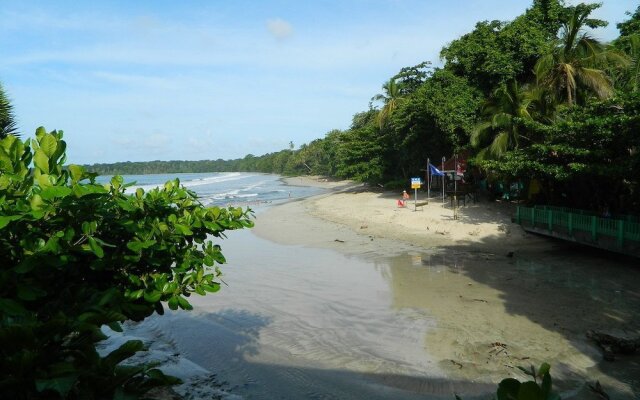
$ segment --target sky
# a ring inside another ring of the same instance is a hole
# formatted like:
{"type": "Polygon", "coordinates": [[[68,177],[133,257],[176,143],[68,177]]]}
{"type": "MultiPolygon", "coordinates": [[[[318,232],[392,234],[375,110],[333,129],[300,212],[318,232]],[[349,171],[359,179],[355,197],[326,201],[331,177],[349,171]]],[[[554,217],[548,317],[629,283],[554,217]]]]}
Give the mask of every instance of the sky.
{"type": "MultiPolygon", "coordinates": [[[[89,2],[63,1],[0,0],[0,81],[12,102],[23,138],[32,137],[37,126],[63,131],[68,147],[68,162],[77,164],[126,161],[228,159],[269,153],[324,137],[329,130],[349,128],[353,114],[366,110],[372,97],[381,91],[382,84],[404,67],[427,61],[440,66],[439,49],[470,30],[481,20],[511,20],[531,5],[532,0],[289,0],[93,1],[89,2]]],[[[626,19],[625,11],[634,11],[638,4],[633,0],[605,0],[594,15],[611,23],[593,34],[601,40],[609,41],[618,36],[615,24],[626,19]]]]}

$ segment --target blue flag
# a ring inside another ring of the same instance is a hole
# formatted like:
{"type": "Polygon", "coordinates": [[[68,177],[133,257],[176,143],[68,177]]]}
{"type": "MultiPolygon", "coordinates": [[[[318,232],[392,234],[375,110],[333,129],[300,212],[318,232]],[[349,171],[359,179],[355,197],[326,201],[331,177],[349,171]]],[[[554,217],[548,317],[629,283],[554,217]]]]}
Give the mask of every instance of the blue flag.
{"type": "Polygon", "coordinates": [[[436,168],[433,164],[429,163],[429,171],[432,176],[444,176],[444,173],[436,168]]]}

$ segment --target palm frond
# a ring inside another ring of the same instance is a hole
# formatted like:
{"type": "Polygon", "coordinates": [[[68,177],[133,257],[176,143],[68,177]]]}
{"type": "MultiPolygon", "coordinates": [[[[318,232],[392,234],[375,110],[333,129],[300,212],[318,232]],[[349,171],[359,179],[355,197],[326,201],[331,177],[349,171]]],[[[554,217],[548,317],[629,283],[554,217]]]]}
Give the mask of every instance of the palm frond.
{"type": "Polygon", "coordinates": [[[613,88],[610,81],[602,70],[587,68],[581,68],[576,75],[576,76],[584,86],[592,90],[601,99],[605,99],[611,97],[613,94],[613,88]]]}

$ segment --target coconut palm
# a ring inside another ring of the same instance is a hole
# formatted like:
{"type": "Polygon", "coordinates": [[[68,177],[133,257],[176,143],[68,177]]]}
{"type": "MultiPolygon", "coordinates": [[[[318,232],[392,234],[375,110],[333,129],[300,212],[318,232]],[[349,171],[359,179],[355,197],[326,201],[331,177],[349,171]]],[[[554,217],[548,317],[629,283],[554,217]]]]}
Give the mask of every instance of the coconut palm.
{"type": "Polygon", "coordinates": [[[482,113],[485,117],[484,121],[477,124],[471,134],[471,144],[475,147],[483,147],[477,156],[480,158],[499,157],[509,150],[519,147],[521,141],[524,137],[515,119],[531,120],[532,98],[527,90],[519,87],[517,82],[514,80],[494,90],[493,96],[483,105],[482,113]]]}
{"type": "Polygon", "coordinates": [[[635,34],[624,37],[619,44],[630,60],[628,68],[618,73],[618,82],[620,86],[625,88],[631,92],[636,92],[640,90],[640,34],[635,34]]]}
{"type": "Polygon", "coordinates": [[[376,121],[381,129],[398,106],[402,100],[401,91],[396,79],[392,78],[382,86],[384,93],[375,95],[372,99],[374,101],[381,101],[385,104],[376,116],[376,121]]]}
{"type": "Polygon", "coordinates": [[[13,113],[13,107],[11,103],[5,93],[3,88],[0,83],[0,139],[5,137],[10,134],[17,135],[18,133],[17,125],[13,113]]]}
{"type": "Polygon", "coordinates": [[[602,26],[603,21],[587,18],[596,5],[588,5],[581,4],[573,8],[572,13],[562,27],[562,34],[550,51],[539,59],[534,68],[538,85],[547,87],[553,91],[560,100],[566,102],[569,106],[575,104],[579,98],[580,90],[592,93],[602,99],[610,97],[613,93],[613,84],[603,69],[609,67],[618,67],[628,65],[628,60],[623,54],[609,46],[601,43],[586,33],[582,31],[584,26],[595,27],[602,26]]]}

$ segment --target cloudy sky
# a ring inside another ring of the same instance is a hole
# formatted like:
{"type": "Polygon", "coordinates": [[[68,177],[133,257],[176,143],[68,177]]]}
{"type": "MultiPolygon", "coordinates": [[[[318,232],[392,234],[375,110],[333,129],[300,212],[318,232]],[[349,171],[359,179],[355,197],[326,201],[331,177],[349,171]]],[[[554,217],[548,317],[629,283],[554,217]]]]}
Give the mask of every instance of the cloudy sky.
{"type": "MultiPolygon", "coordinates": [[[[324,136],[330,129],[348,127],[353,114],[366,109],[372,96],[380,92],[382,83],[401,69],[430,59],[437,66],[440,47],[472,29],[478,20],[510,20],[529,7],[531,0],[376,0],[162,1],[36,1],[0,0],[0,81],[13,102],[20,129],[27,138],[41,125],[49,129],[63,129],[69,146],[69,162],[82,163],[153,160],[238,158],[250,153],[258,155],[286,148],[291,140],[296,146],[324,136]]],[[[617,36],[615,23],[626,19],[624,12],[636,9],[636,0],[606,0],[596,16],[609,21],[610,26],[595,33],[600,39],[609,40],[617,36]]]]}

